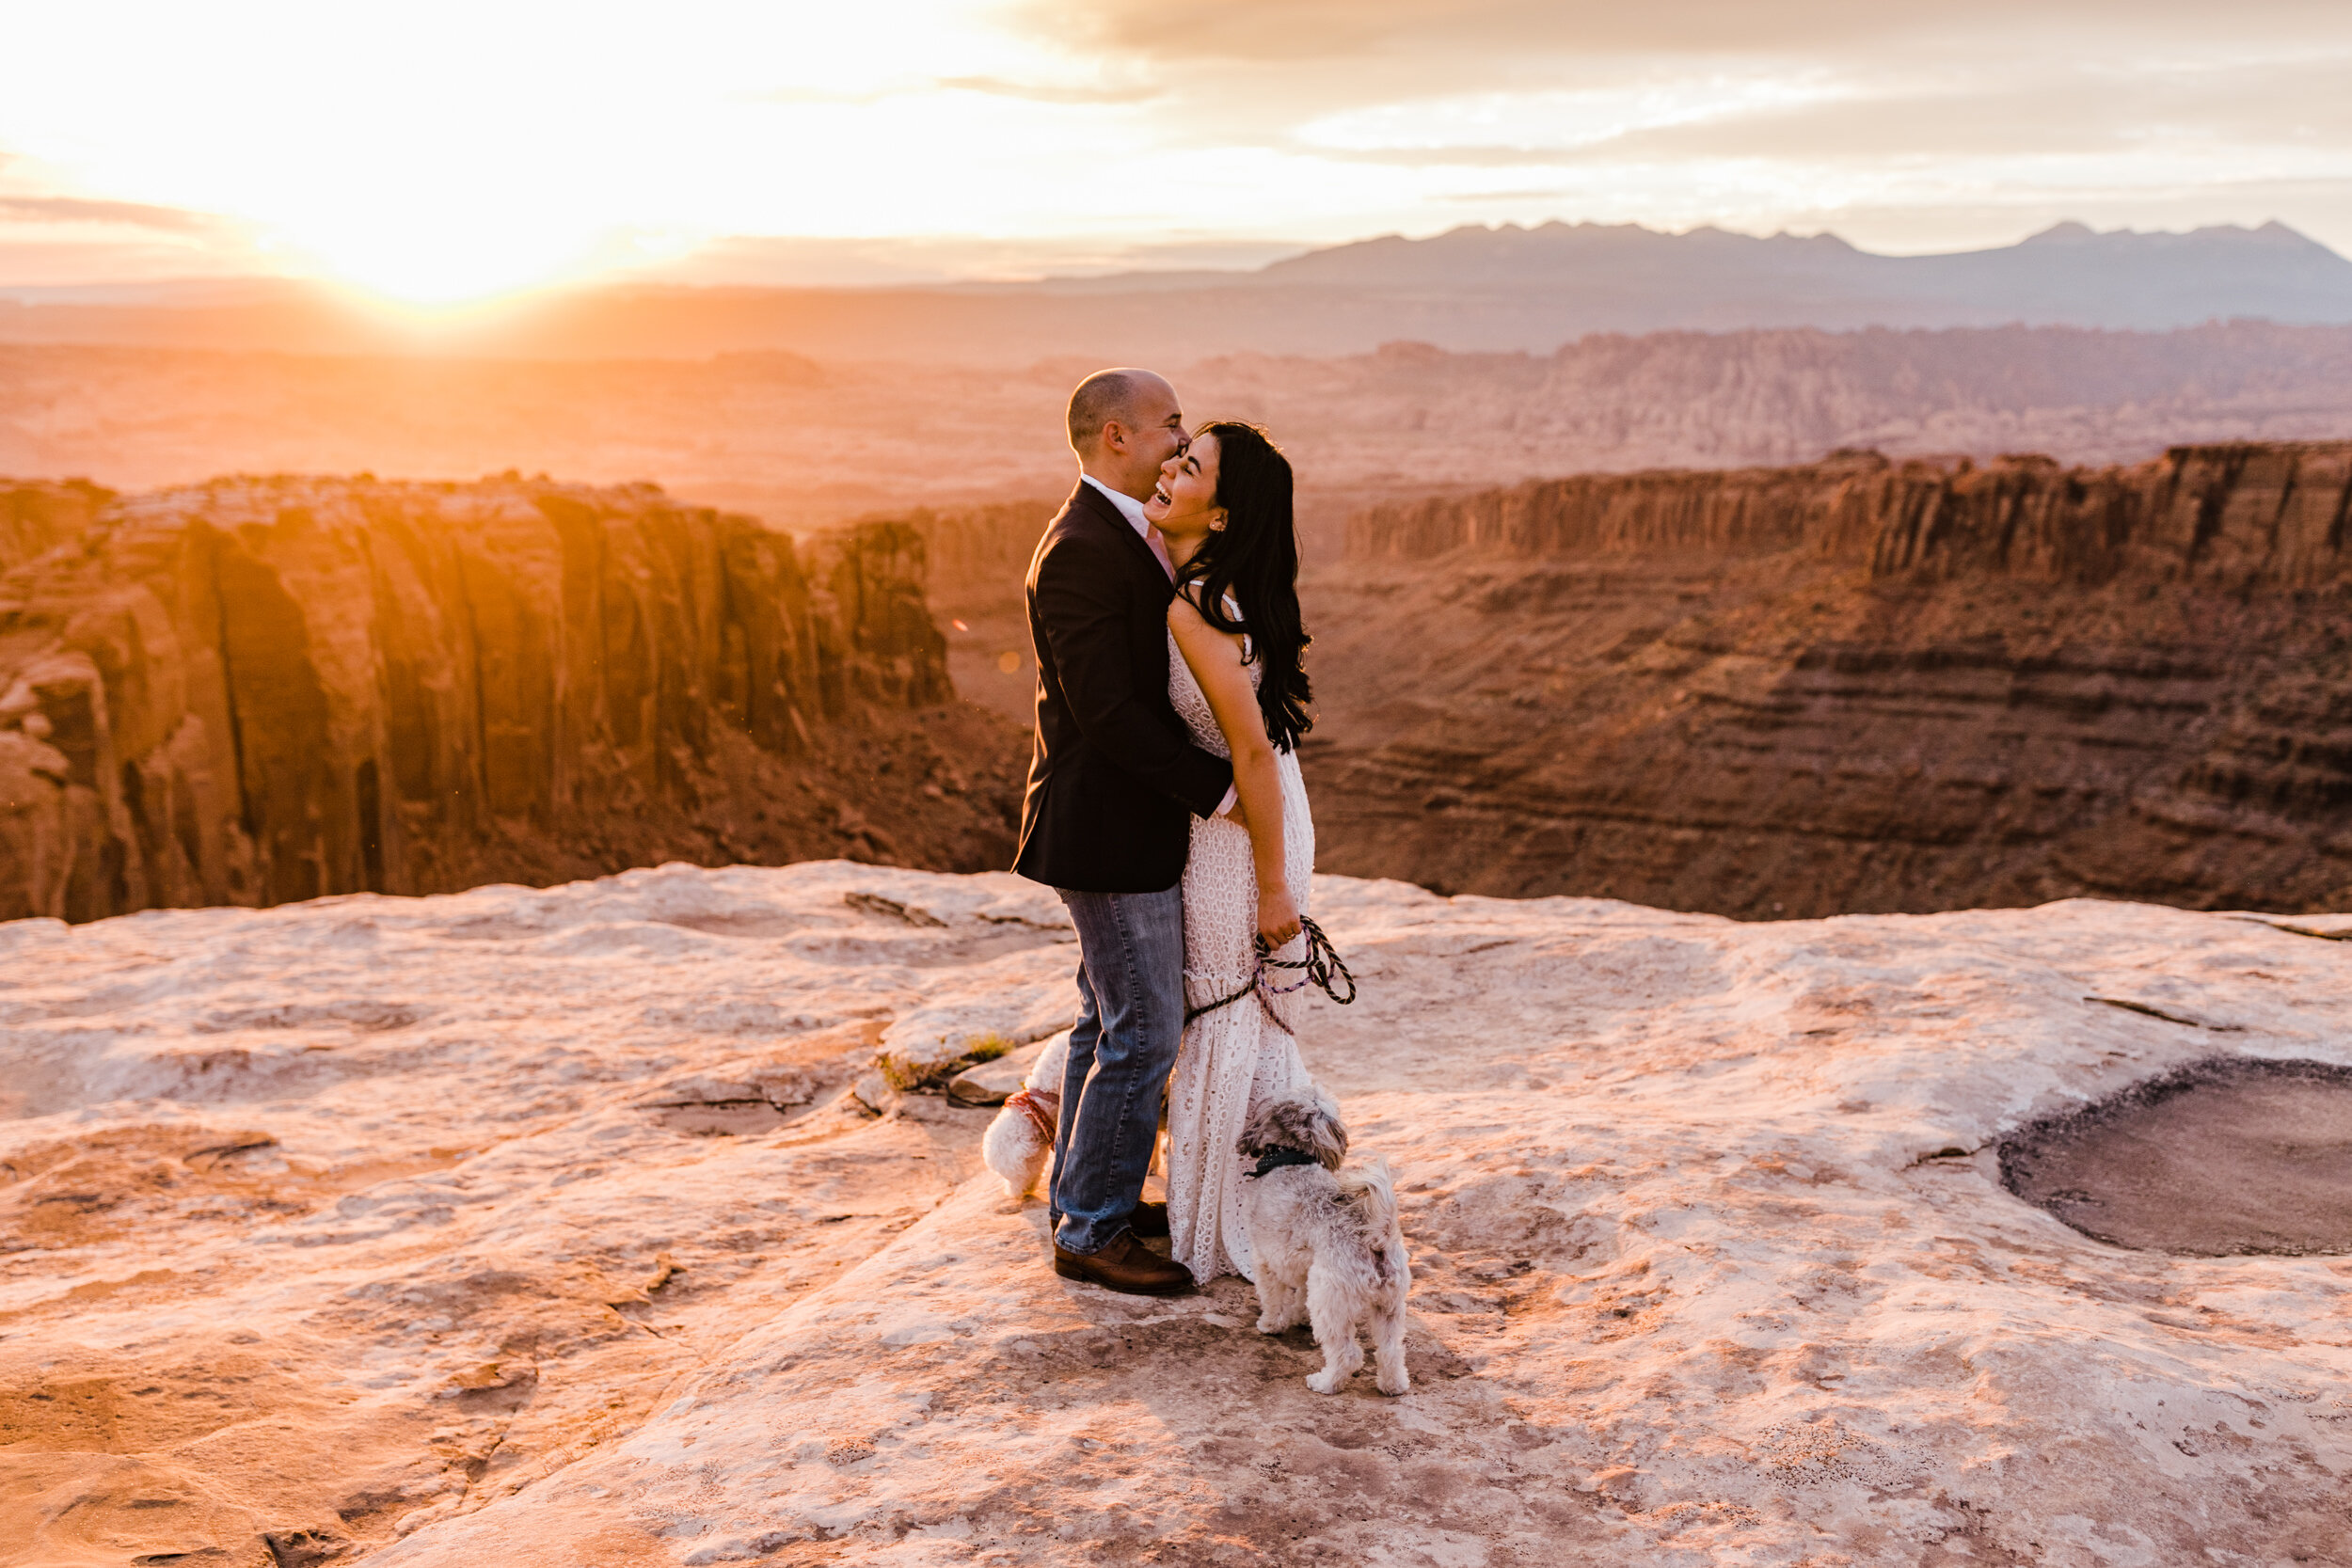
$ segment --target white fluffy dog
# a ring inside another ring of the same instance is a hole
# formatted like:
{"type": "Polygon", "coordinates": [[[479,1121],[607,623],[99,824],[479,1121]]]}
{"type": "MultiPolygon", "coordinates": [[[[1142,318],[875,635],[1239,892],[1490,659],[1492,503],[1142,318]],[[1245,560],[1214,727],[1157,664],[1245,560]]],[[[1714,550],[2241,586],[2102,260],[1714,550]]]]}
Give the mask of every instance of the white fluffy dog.
{"type": "Polygon", "coordinates": [[[1035,1191],[1052,1158],[1069,1047],[1068,1030],[1053,1036],[1025,1076],[1022,1089],[1009,1097],[984,1134],[981,1155],[988,1167],[1003,1179],[1009,1196],[1018,1201],[1035,1191]]]}
{"type": "Polygon", "coordinates": [[[1400,1229],[1391,1175],[1385,1160],[1376,1156],[1363,1171],[1342,1171],[1348,1138],[1332,1101],[1318,1089],[1312,1096],[1291,1096],[1268,1101],[1251,1115],[1236,1146],[1241,1156],[1260,1162],[1242,1180],[1241,1216],[1256,1263],[1261,1333],[1276,1335],[1306,1318],[1325,1356],[1325,1367],[1305,1380],[1317,1394],[1335,1394],[1365,1359],[1358,1339],[1359,1327],[1369,1327],[1375,1345],[1376,1386],[1383,1394],[1401,1395],[1409,1387],[1404,1354],[1406,1304],[1410,1286],[1409,1259],[1400,1229]]]}

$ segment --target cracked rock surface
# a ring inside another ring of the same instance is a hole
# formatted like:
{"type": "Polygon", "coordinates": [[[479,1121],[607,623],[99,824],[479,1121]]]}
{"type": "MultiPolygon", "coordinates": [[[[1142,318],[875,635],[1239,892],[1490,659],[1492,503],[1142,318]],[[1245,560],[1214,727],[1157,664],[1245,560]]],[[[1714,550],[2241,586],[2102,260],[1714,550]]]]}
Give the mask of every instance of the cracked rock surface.
{"type": "Polygon", "coordinates": [[[851,1093],[893,1037],[938,1037],[958,1008],[1020,1030],[1066,1024],[1074,949],[1052,895],[1009,877],[930,875],[831,862],[774,869],[664,867],[541,891],[516,887],[0,927],[0,1564],[516,1564],[573,1568],[679,1563],[2110,1564],[2344,1562],[2352,1433],[2352,1258],[2169,1256],[2095,1242],[2002,1188],[1994,1146],[2020,1126],[2217,1054],[2352,1064],[2352,947],[2249,918],[2082,900],[2015,911],[1744,924],[1602,900],[1443,898],[1399,883],[1319,879],[1313,906],[1364,986],[1357,1006],[1314,1011],[1303,1044],[1366,1152],[1392,1160],[1416,1271],[1407,1396],[1310,1394],[1304,1334],[1262,1338],[1239,1280],[1173,1302],[1119,1297],[1051,1275],[1038,1207],[1009,1204],[975,1155],[990,1113],[923,1092],[851,1093]]]}

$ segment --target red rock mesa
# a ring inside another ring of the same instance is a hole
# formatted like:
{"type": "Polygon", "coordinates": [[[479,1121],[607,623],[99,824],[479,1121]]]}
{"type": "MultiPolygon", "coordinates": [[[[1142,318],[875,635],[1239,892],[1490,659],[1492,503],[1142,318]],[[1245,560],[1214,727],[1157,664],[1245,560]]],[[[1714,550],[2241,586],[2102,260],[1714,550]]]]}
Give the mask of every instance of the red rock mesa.
{"type": "Polygon", "coordinates": [[[941,639],[922,600],[922,541],[902,528],[859,528],[803,546],[748,519],[675,504],[652,485],[596,489],[513,479],[463,485],[246,478],[123,499],[74,485],[0,488],[0,546],[15,558],[0,601],[0,915],[84,919],[159,906],[274,903],[360,889],[420,894],[501,880],[545,882],[661,861],[782,861],[839,854],[975,870],[1008,859],[1018,747],[992,719],[952,701],[941,639]]]}
{"type": "Polygon", "coordinates": [[[2339,909],[2352,894],[2352,442],[2181,448],[2136,467],[2069,470],[2043,457],[1944,465],[1845,453],[1803,467],[1584,477],[1369,511],[1355,523],[1349,560],[1313,583],[1314,673],[1326,720],[1308,742],[1324,868],[1490,894],[1599,893],[1654,905],[1760,916],[2013,905],[2086,893],[2204,908],[2339,909]]]}

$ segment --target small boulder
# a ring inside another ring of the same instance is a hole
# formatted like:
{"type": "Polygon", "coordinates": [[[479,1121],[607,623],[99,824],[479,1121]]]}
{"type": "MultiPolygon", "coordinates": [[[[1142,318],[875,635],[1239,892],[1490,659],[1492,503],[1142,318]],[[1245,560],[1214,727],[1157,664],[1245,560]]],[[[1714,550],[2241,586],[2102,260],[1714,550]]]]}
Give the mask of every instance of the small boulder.
{"type": "Polygon", "coordinates": [[[1052,997],[985,998],[925,1008],[896,1021],[884,1030],[876,1066],[900,1092],[935,1091],[970,1068],[1003,1057],[1012,1051],[1071,1026],[1070,995],[1066,991],[1052,997]]]}
{"type": "Polygon", "coordinates": [[[945,1091],[950,1101],[964,1106],[990,1107],[1000,1105],[1025,1085],[1028,1071],[1052,1042],[1052,1036],[967,1069],[948,1081],[945,1091]]]}

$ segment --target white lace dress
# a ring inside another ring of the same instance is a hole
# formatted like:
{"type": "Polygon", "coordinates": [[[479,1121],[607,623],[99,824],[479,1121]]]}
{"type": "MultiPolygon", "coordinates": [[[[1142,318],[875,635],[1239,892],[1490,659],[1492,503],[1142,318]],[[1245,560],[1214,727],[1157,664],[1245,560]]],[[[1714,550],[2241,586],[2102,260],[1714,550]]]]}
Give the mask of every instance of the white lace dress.
{"type": "MultiPolygon", "coordinates": [[[[1172,1255],[1200,1282],[1232,1272],[1256,1281],[1248,1243],[1238,1220],[1240,1183],[1248,1165],[1233,1150],[1251,1104],[1312,1084],[1295,1041],[1255,997],[1246,997],[1187,1024],[1170,1086],[1167,1177],[1172,1255]]],[[[1228,818],[1195,819],[1183,885],[1187,1010],[1205,1006],[1248,986],[1255,967],[1257,885],[1249,834],[1228,818]]],[[[1306,911],[1315,844],[1308,800],[1295,752],[1278,752],[1288,880],[1302,915],[1306,911]]],[[[1229,745],[1170,633],[1170,699],[1196,743],[1218,755],[1230,755],[1229,745]]],[[[1270,997],[1270,1004],[1293,1028],[1304,1008],[1302,991],[1270,997]]],[[[1294,961],[1304,955],[1303,936],[1277,955],[1294,961]]],[[[1301,972],[1273,971],[1276,984],[1294,984],[1301,972]]],[[[1254,685],[1263,667],[1248,665],[1254,685]]]]}

